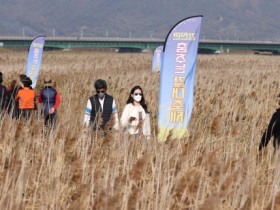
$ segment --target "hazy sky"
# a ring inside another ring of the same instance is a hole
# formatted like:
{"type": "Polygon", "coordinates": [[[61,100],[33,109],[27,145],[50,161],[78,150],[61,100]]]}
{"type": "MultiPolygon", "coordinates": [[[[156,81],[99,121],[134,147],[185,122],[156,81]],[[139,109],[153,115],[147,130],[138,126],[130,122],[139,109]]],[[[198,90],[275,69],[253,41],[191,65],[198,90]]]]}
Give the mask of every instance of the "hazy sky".
{"type": "Polygon", "coordinates": [[[19,0],[0,0],[0,35],[18,35],[35,36],[42,33],[48,36],[94,36],[127,37],[164,38],[172,26],[180,20],[189,16],[198,15],[204,15],[201,32],[201,38],[251,40],[255,39],[268,40],[272,39],[276,40],[279,39],[280,21],[278,10],[280,7],[280,1],[272,0],[268,1],[260,0],[233,0],[229,1],[225,0],[193,0],[189,1],[185,0],[143,0],[139,1],[131,0],[51,0],[47,1],[33,0],[29,0],[28,5],[25,1],[19,0]]]}

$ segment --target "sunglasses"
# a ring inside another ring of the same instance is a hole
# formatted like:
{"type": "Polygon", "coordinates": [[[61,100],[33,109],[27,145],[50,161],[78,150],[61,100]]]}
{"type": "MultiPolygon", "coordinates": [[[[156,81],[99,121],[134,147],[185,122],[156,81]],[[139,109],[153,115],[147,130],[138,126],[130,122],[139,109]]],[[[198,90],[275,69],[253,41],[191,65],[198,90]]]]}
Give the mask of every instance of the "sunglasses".
{"type": "Polygon", "coordinates": [[[100,90],[102,91],[95,91],[98,93],[105,93],[105,90],[100,90]]]}
{"type": "Polygon", "coordinates": [[[135,96],[139,95],[142,96],[144,94],[140,93],[134,93],[135,96]]]}

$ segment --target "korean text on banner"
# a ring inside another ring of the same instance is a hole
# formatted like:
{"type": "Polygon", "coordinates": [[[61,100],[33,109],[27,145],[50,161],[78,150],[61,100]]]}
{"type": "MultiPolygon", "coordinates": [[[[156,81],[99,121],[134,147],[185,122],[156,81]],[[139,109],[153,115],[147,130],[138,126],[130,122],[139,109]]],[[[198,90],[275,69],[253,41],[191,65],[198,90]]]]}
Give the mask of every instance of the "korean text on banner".
{"type": "Polygon", "coordinates": [[[199,41],[200,25],[201,27],[202,16],[197,16],[193,17],[190,17],[183,20],[176,24],[169,33],[166,39],[163,51],[163,64],[161,73],[160,84],[159,109],[159,132],[158,137],[159,141],[165,141],[170,134],[170,131],[173,139],[179,139],[188,136],[188,131],[187,127],[189,123],[193,107],[194,91],[196,60],[199,41]]]}
{"type": "Polygon", "coordinates": [[[27,63],[26,74],[32,81],[32,88],[35,88],[37,82],[41,64],[43,52],[44,45],[46,37],[42,36],[35,38],[32,42],[29,48],[27,63]]]}

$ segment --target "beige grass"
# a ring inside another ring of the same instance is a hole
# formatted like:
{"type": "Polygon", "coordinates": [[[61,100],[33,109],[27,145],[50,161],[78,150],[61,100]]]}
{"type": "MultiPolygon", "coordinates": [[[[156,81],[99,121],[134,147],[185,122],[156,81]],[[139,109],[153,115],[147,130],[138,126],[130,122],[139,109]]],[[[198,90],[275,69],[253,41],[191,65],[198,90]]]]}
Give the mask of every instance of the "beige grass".
{"type": "MultiPolygon", "coordinates": [[[[159,83],[159,75],[151,73],[151,54],[123,54],[85,51],[71,52],[45,52],[38,87],[42,84],[42,79],[49,74],[54,80],[62,98],[62,102],[59,111],[59,123],[56,131],[50,135],[43,126],[43,120],[37,116],[27,123],[13,120],[5,116],[0,122],[0,205],[0,209],[195,209],[279,209],[279,159],[277,153],[274,157],[272,146],[268,147],[263,155],[259,155],[257,150],[261,135],[268,123],[270,116],[276,107],[275,96],[279,91],[279,75],[280,59],[274,56],[240,55],[199,55],[196,79],[195,104],[190,127],[190,138],[177,141],[169,141],[165,143],[157,143],[156,132],[159,83]],[[93,132],[85,133],[81,129],[86,100],[93,92],[93,82],[99,78],[107,80],[109,87],[108,93],[115,96],[120,116],[130,90],[135,85],[142,85],[151,113],[153,138],[148,142],[143,139],[133,140],[121,133],[114,133],[104,138],[98,133],[93,132]]],[[[25,71],[26,52],[0,51],[0,69],[5,75],[5,85],[25,71]]]]}

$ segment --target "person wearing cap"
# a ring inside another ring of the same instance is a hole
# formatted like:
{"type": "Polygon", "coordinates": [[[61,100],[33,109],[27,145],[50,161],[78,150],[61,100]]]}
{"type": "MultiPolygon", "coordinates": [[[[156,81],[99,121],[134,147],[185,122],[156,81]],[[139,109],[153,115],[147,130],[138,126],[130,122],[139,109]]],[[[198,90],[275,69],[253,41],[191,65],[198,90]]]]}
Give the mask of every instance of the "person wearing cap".
{"type": "Polygon", "coordinates": [[[34,111],[35,105],[35,100],[36,94],[34,90],[33,90],[31,86],[32,84],[32,80],[28,77],[23,77],[25,78],[21,78],[21,88],[18,92],[16,96],[15,101],[19,103],[19,116],[21,116],[26,119],[30,119],[29,118],[31,115],[33,109],[34,111]]]}
{"type": "Polygon", "coordinates": [[[43,109],[45,124],[46,125],[50,124],[51,128],[54,128],[57,118],[57,109],[61,101],[60,96],[58,92],[55,88],[53,88],[52,80],[50,78],[46,78],[45,80],[44,78],[44,87],[41,91],[39,95],[38,100],[39,103],[43,103],[43,109]]]}
{"type": "MultiPolygon", "coordinates": [[[[259,145],[259,150],[261,150],[268,145],[269,142],[272,136],[274,137],[273,145],[275,149],[278,149],[280,145],[280,108],[278,108],[274,113],[271,118],[270,122],[267,128],[263,134],[261,141],[259,145]]],[[[277,100],[279,106],[280,104],[280,92],[277,96],[277,100]]]]}
{"type": "MultiPolygon", "coordinates": [[[[23,74],[20,74],[19,77],[19,81],[15,83],[17,83],[15,87],[14,94],[13,93],[14,98],[13,98],[15,102],[15,106],[12,114],[13,117],[19,118],[20,113],[19,108],[19,103],[20,102],[16,101],[16,96],[18,93],[18,91],[23,89],[22,80],[26,80],[24,79],[28,78],[27,75],[23,74]]],[[[33,89],[30,87],[29,87],[29,88],[33,89]]]]}
{"type": "Polygon", "coordinates": [[[7,89],[3,84],[2,86],[3,80],[3,74],[4,73],[0,72],[0,110],[4,110],[6,105],[6,103],[7,89]]]}
{"type": "Polygon", "coordinates": [[[85,127],[87,127],[91,126],[94,130],[99,129],[111,129],[109,124],[108,122],[112,119],[112,127],[115,131],[119,129],[119,122],[118,118],[117,107],[114,98],[106,93],[107,91],[107,84],[105,80],[99,79],[95,81],[94,87],[95,85],[96,94],[92,96],[88,99],[85,111],[84,119],[84,123],[85,127]]]}

